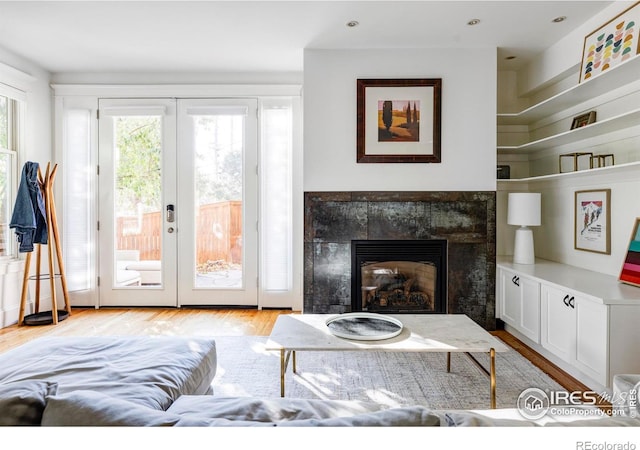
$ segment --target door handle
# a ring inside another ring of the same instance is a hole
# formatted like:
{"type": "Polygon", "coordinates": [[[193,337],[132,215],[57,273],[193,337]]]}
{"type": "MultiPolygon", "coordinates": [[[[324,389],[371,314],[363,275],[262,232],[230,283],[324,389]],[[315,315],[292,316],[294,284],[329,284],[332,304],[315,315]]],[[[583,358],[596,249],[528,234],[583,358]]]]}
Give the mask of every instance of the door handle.
{"type": "Polygon", "coordinates": [[[175,209],[173,204],[168,204],[166,207],[166,221],[169,223],[173,223],[175,220],[175,209]]]}
{"type": "Polygon", "coordinates": [[[565,306],[569,307],[570,306],[569,299],[569,295],[565,295],[564,299],[563,300],[563,304],[564,302],[565,306]]]}
{"type": "Polygon", "coordinates": [[[519,281],[519,277],[518,277],[514,275],[513,279],[512,277],[512,281],[516,286],[520,286],[519,281]]]}
{"type": "Polygon", "coordinates": [[[573,309],[575,309],[575,305],[574,300],[575,302],[575,297],[573,296],[572,295],[568,302],[570,307],[573,309]]]}

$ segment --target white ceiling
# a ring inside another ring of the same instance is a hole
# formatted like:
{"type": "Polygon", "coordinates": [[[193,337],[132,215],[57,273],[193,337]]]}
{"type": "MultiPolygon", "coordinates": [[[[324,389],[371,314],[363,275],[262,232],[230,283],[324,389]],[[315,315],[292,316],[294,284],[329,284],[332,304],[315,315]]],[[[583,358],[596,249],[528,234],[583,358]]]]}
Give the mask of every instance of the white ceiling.
{"type": "Polygon", "coordinates": [[[497,47],[499,68],[516,68],[610,4],[611,1],[261,1],[66,1],[0,1],[0,46],[34,62],[53,73],[86,72],[297,72],[303,69],[303,49],[422,48],[431,47],[455,50],[456,47],[497,47]],[[352,20],[359,21],[359,26],[350,29],[345,23],[352,20]],[[567,16],[563,23],[551,23],[556,16],[567,16]],[[467,26],[469,19],[481,19],[477,26],[467,26]],[[512,55],[518,58],[508,61],[503,58],[512,55]]]}

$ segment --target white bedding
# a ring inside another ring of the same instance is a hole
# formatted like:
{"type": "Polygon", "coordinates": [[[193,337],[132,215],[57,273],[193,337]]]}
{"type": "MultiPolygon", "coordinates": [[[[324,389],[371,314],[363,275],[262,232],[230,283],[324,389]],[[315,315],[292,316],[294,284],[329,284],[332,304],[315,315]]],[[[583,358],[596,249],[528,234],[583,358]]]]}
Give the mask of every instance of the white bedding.
{"type": "Polygon", "coordinates": [[[32,379],[39,379],[58,382],[58,394],[79,390],[91,390],[153,408],[165,410],[179,395],[212,393],[210,385],[216,370],[216,351],[214,338],[190,337],[147,337],[127,336],[111,337],[58,337],[38,339],[0,355],[0,383],[32,379]]]}

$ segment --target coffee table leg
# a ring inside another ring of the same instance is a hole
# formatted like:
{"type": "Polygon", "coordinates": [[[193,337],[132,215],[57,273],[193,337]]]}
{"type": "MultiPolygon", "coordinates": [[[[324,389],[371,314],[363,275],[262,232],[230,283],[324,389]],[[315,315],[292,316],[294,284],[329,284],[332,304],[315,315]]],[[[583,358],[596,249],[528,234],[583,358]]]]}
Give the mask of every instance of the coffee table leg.
{"type": "Polygon", "coordinates": [[[285,349],[281,349],[280,352],[280,358],[281,362],[280,375],[281,393],[281,397],[285,397],[285,378],[286,366],[285,349]]]}
{"type": "Polygon", "coordinates": [[[490,352],[490,391],[491,405],[491,409],[496,409],[496,383],[495,360],[495,349],[491,347],[490,352]]]}
{"type": "Polygon", "coordinates": [[[470,352],[465,352],[465,353],[473,363],[489,377],[490,383],[490,405],[491,409],[496,409],[496,378],[495,355],[495,349],[491,348],[489,352],[490,360],[490,365],[488,371],[470,352]]]}
{"type": "Polygon", "coordinates": [[[446,363],[447,369],[447,373],[450,373],[451,365],[451,352],[447,352],[447,358],[446,363]]]}
{"type": "Polygon", "coordinates": [[[281,364],[280,373],[281,393],[281,397],[285,397],[285,375],[286,371],[289,361],[290,357],[293,356],[293,372],[297,371],[296,370],[296,356],[295,351],[291,350],[288,351],[284,348],[280,350],[280,356],[281,364]]]}

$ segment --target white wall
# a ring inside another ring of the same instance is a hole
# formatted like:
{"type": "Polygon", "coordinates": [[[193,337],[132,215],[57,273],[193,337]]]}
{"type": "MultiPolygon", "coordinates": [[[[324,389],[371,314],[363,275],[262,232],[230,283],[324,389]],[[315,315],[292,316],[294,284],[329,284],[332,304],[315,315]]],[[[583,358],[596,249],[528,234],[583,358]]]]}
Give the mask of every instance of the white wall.
{"type": "Polygon", "coordinates": [[[471,49],[432,49],[304,50],[304,191],[411,191],[415,190],[436,191],[492,191],[496,189],[496,48],[475,48],[471,49]],[[356,159],[356,83],[358,78],[442,78],[442,105],[441,164],[357,164],[356,159]]]}
{"type": "MultiPolygon", "coordinates": [[[[0,82],[9,85],[26,93],[27,97],[26,128],[24,152],[23,156],[18,162],[19,177],[24,161],[35,161],[45,166],[51,160],[52,150],[52,131],[51,94],[49,84],[49,73],[32,63],[23,59],[0,47],[0,82]]],[[[22,284],[23,262],[22,254],[20,260],[0,262],[0,328],[17,322],[22,284]]],[[[48,290],[48,283],[43,283],[43,291],[41,292],[42,310],[51,309],[47,301],[50,297],[48,290]]],[[[35,266],[35,258],[31,268],[33,273],[35,266]]]]}

